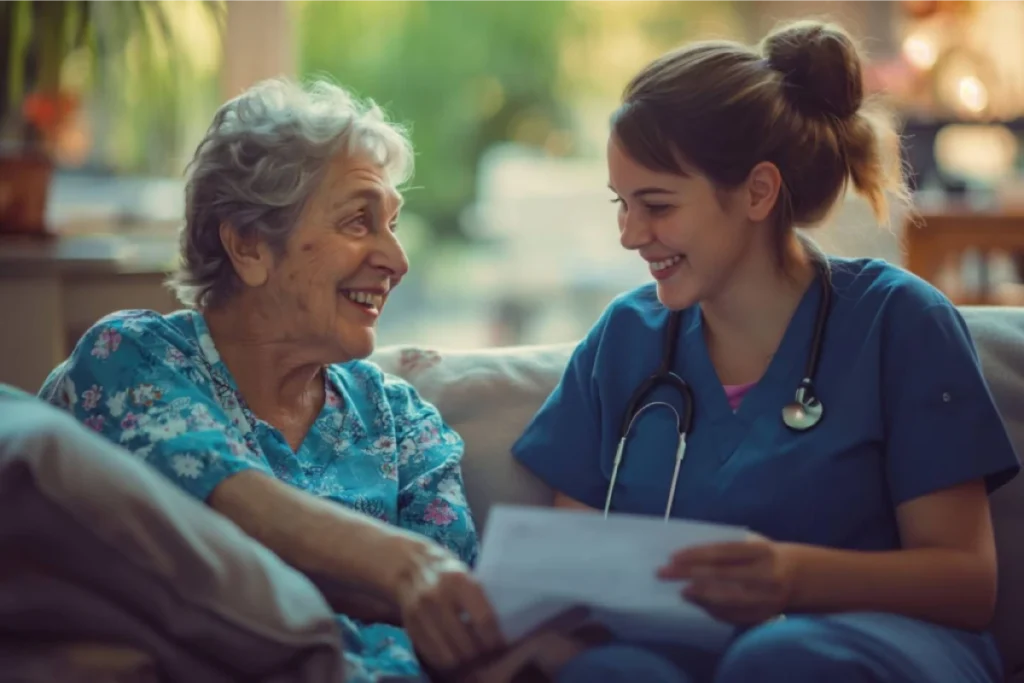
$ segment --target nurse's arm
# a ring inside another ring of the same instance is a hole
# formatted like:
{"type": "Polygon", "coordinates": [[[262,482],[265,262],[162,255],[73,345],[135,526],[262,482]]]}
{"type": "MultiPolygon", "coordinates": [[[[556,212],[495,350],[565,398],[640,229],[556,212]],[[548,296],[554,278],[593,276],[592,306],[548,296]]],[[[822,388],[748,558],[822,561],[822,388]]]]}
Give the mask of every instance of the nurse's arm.
{"type": "Polygon", "coordinates": [[[997,589],[996,551],[986,487],[980,479],[907,501],[896,508],[903,549],[885,552],[855,552],[800,545],[790,546],[795,574],[789,609],[793,611],[886,611],[970,630],[985,629],[993,615],[997,589]]]}

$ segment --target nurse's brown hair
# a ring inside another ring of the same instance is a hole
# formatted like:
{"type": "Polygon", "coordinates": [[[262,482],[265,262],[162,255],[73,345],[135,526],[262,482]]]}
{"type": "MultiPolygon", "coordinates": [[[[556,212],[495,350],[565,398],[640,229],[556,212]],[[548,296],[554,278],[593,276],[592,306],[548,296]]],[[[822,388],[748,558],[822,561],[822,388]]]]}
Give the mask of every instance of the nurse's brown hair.
{"type": "Polygon", "coordinates": [[[769,161],[777,167],[784,182],[773,214],[779,255],[792,226],[811,227],[825,218],[852,179],[854,188],[868,200],[879,223],[888,223],[887,192],[905,201],[908,196],[900,162],[898,137],[886,112],[874,103],[865,103],[861,60],[852,38],[838,26],[814,21],[803,21],[784,26],[768,35],[756,49],[732,42],[701,42],[677,49],[653,61],[631,80],[612,119],[613,132],[630,157],[651,170],[683,174],[695,171],[725,190],[739,186],[758,162],[769,161]]]}

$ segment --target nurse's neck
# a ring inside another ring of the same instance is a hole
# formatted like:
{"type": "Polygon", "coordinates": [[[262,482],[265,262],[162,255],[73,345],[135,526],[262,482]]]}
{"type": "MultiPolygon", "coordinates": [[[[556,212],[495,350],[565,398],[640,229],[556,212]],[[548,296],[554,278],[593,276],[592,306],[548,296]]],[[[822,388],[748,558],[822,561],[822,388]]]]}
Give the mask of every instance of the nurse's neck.
{"type": "Polygon", "coordinates": [[[719,376],[724,384],[743,384],[758,381],[782,342],[790,321],[805,293],[818,274],[815,260],[794,235],[786,249],[783,269],[772,251],[751,249],[744,261],[738,265],[730,282],[712,299],[701,302],[705,340],[719,376]]]}

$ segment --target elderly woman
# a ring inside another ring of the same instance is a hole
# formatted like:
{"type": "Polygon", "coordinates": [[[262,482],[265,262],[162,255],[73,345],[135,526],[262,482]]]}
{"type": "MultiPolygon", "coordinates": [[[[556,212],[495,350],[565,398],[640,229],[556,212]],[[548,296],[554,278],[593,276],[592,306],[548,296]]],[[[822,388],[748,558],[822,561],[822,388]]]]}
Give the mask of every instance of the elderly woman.
{"type": "Polygon", "coordinates": [[[417,654],[429,668],[447,669],[499,648],[501,638],[485,594],[467,571],[477,551],[477,538],[463,492],[460,465],[463,442],[412,388],[363,360],[374,348],[375,326],[390,293],[407,272],[408,262],[395,232],[402,200],[397,189],[411,172],[412,152],[406,137],[373,106],[359,103],[340,88],[323,82],[306,88],[282,80],[262,83],[221,107],[195,154],[187,186],[186,219],[181,237],[183,267],[172,283],[186,308],[166,316],[150,311],[120,311],[96,323],[43,385],[41,395],[156,468],[181,488],[209,504],[291,564],[315,578],[339,613],[352,680],[422,676],[417,654]]]}

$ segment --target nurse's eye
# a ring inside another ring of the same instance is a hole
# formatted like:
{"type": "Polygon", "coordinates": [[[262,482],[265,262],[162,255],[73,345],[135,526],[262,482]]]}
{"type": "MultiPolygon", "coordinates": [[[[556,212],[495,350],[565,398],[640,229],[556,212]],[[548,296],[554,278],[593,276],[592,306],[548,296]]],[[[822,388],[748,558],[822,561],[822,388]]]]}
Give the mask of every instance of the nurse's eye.
{"type": "Polygon", "coordinates": [[[653,216],[661,215],[667,213],[672,207],[671,205],[663,204],[646,204],[645,207],[648,212],[653,216]]]}

